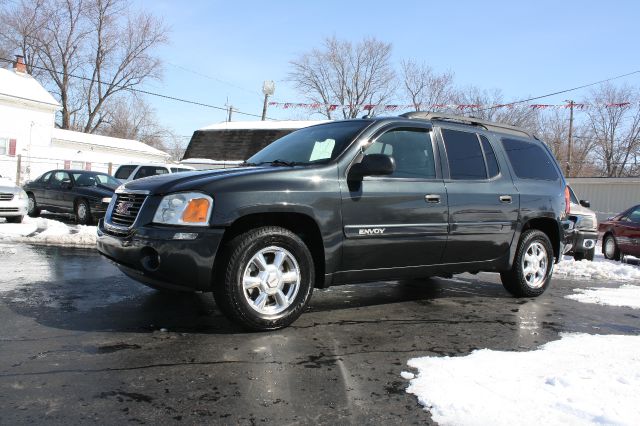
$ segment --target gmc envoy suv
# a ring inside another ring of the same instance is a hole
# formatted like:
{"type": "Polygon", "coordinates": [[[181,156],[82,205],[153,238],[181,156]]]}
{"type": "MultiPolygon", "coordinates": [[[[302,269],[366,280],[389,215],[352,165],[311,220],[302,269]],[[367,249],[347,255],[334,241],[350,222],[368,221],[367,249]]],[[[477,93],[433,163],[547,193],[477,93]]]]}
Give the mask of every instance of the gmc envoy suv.
{"type": "Polygon", "coordinates": [[[367,118],[332,122],[301,129],[278,139],[234,169],[171,174],[132,181],[120,186],[98,228],[98,250],[130,277],[156,289],[212,292],[218,307],[227,317],[254,331],[282,328],[296,320],[310,300],[313,289],[346,283],[441,276],[465,272],[498,271],[505,289],[516,297],[540,296],[550,284],[554,263],[562,257],[569,222],[569,196],[561,170],[546,145],[522,129],[466,117],[418,112],[395,117],[367,118]]]}

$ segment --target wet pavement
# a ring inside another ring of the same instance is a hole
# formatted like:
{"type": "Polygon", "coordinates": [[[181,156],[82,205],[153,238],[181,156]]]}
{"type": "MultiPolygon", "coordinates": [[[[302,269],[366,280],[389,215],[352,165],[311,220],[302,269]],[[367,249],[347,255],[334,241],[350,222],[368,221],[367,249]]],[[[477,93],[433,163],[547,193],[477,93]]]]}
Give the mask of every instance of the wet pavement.
{"type": "Polygon", "coordinates": [[[431,424],[429,414],[420,407],[415,397],[404,392],[408,383],[399,376],[409,358],[431,355],[448,356],[466,355],[474,349],[527,350],[557,338],[560,332],[585,332],[593,334],[640,334],[639,313],[631,309],[584,304],[563,298],[577,288],[592,286],[620,286],[614,283],[582,282],[555,279],[552,288],[539,299],[513,299],[503,289],[496,274],[461,275],[451,278],[343,286],[315,292],[309,309],[288,329],[265,333],[246,333],[222,317],[209,294],[164,294],[135,283],[92,250],[0,244],[0,424],[12,425],[29,423],[70,424],[97,422],[108,424],[140,423],[279,424],[431,424]]]}

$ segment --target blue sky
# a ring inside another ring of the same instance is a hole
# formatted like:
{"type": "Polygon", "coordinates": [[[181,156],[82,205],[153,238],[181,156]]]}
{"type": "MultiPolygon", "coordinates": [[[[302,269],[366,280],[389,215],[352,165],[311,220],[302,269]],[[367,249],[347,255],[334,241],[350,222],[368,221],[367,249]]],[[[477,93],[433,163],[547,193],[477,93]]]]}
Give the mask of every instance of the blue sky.
{"type": "MultiPolygon", "coordinates": [[[[360,2],[326,0],[322,2],[299,1],[201,1],[137,0],[134,5],[160,16],[171,29],[170,43],[157,51],[165,63],[164,79],[146,84],[144,89],[223,107],[228,102],[241,111],[260,114],[262,107],[262,81],[276,80],[276,92],[271,100],[279,102],[305,102],[305,98],[286,81],[292,59],[321,44],[325,37],[331,36],[356,42],[371,36],[392,44],[394,65],[406,58],[426,62],[437,71],[453,71],[457,86],[473,85],[487,89],[501,88],[507,101],[544,94],[640,70],[638,23],[640,16],[640,1],[599,2],[591,1],[421,1],[385,2],[373,0],[360,2]]],[[[226,119],[226,112],[148,97],[161,122],[181,135],[190,136],[195,129],[226,119]]],[[[304,118],[303,111],[271,108],[268,116],[279,119],[304,118]]],[[[559,103],[568,98],[579,99],[587,93],[583,90],[539,102],[559,103]]],[[[619,80],[615,83],[640,87],[640,73],[619,80]]],[[[234,114],[233,120],[249,120],[254,118],[234,114]]]]}

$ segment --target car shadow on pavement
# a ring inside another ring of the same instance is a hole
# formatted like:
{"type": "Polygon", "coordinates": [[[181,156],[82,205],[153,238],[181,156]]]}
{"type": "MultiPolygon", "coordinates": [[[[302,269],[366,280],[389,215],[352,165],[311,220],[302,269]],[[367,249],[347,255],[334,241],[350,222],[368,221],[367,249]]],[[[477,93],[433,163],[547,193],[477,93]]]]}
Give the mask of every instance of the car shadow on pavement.
{"type": "MultiPolygon", "coordinates": [[[[28,288],[22,287],[2,295],[4,302],[10,309],[24,317],[31,318],[44,326],[69,330],[119,332],[145,332],[166,331],[187,333],[224,334],[242,333],[246,331],[228,320],[218,309],[210,293],[197,293],[162,291],[149,289],[123,276],[116,279],[104,279],[89,283],[85,280],[73,279],[54,282],[46,281],[30,283],[28,288]]],[[[477,280],[470,280],[431,278],[429,279],[383,282],[338,286],[316,291],[306,312],[329,318],[342,311],[341,316],[347,315],[351,309],[371,308],[372,312],[381,309],[386,305],[410,302],[428,304],[441,299],[453,299],[463,297],[467,299],[498,299],[510,297],[499,284],[477,280]]]]}

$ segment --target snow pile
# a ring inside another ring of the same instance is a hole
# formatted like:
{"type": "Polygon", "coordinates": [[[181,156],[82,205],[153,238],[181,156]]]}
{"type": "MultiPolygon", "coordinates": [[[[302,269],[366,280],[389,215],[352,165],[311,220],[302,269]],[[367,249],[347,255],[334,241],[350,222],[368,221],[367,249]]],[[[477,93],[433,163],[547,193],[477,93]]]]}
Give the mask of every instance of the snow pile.
{"type": "Polygon", "coordinates": [[[597,257],[592,261],[583,260],[577,261],[566,258],[555,265],[553,273],[555,277],[578,278],[596,280],[623,281],[631,281],[640,282],[640,267],[619,262],[606,260],[601,257],[597,257]]]}
{"type": "Polygon", "coordinates": [[[577,294],[565,296],[566,298],[576,300],[580,302],[587,303],[634,308],[640,310],[640,286],[632,285],[624,285],[618,288],[601,288],[579,289],[574,290],[577,294]]]}
{"type": "Polygon", "coordinates": [[[532,352],[502,352],[485,349],[476,351],[465,357],[428,357],[411,359],[408,365],[419,370],[417,377],[411,381],[407,392],[415,394],[422,405],[429,409],[434,420],[442,425],[572,425],[597,424],[636,425],[640,417],[640,405],[637,398],[640,393],[640,336],[564,334],[560,340],[549,343],[532,352]]]}
{"type": "Polygon", "coordinates": [[[48,245],[85,247],[96,246],[96,226],[68,225],[59,221],[42,218],[35,218],[25,217],[21,224],[0,223],[0,241],[22,242],[35,244],[48,245]]]}

